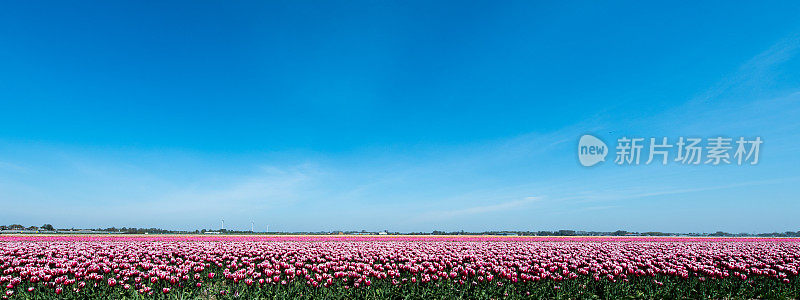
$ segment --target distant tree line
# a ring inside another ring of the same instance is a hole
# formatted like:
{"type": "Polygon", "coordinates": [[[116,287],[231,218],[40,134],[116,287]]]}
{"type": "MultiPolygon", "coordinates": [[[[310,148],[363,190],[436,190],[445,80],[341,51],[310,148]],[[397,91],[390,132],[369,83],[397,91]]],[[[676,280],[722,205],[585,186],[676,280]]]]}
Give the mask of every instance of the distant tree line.
{"type": "Polygon", "coordinates": [[[41,226],[37,227],[38,226],[30,226],[26,227],[22,225],[18,224],[14,224],[10,225],[0,225],[0,230],[23,230],[36,231],[40,230],[49,231],[55,231],[55,228],[50,224],[45,224],[41,226]]]}
{"type": "MultiPolygon", "coordinates": [[[[792,232],[793,231],[754,234],[748,233],[731,233],[719,231],[712,233],[686,233],[648,232],[632,232],[621,230],[608,232],[594,231],[561,230],[553,231],[494,231],[470,232],[462,230],[458,231],[442,231],[401,233],[384,230],[388,234],[431,235],[493,235],[516,236],[663,236],[726,237],[800,237],[800,231],[792,232]]],[[[184,231],[170,230],[155,228],[117,227],[86,229],[56,229],[52,224],[45,224],[41,226],[25,226],[18,224],[0,225],[0,231],[40,231],[69,233],[70,232],[81,232],[85,231],[122,234],[200,234],[209,233],[240,234],[252,234],[256,232],[225,229],[204,229],[184,231]]],[[[362,230],[358,231],[329,231],[307,232],[257,232],[259,234],[315,234],[319,235],[356,234],[378,234],[379,232],[362,230]]]]}
{"type": "Polygon", "coordinates": [[[631,232],[623,230],[611,231],[607,232],[593,231],[560,230],[554,231],[491,231],[477,232],[455,231],[440,231],[436,230],[432,232],[420,232],[406,233],[413,235],[506,235],[529,236],[693,236],[700,237],[704,236],[715,237],[800,237],[800,231],[795,232],[789,231],[781,233],[777,232],[752,234],[753,233],[730,233],[719,231],[712,233],[679,233],[657,232],[653,231],[647,232],[631,232]]]}

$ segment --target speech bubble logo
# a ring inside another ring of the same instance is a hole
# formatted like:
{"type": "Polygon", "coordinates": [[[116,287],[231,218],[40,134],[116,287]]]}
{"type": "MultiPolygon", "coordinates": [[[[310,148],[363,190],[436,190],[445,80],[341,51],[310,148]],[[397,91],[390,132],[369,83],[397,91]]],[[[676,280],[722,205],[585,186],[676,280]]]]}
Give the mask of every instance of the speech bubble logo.
{"type": "Polygon", "coordinates": [[[605,161],[605,157],[607,156],[609,149],[603,141],[591,135],[584,135],[580,137],[578,148],[578,157],[581,165],[588,167],[592,166],[600,162],[605,161]]]}

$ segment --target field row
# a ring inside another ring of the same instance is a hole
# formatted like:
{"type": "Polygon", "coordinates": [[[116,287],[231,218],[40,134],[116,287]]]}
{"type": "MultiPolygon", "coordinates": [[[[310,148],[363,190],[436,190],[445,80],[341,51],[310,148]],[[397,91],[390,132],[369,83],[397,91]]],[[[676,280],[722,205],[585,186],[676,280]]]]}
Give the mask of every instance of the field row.
{"type": "Polygon", "coordinates": [[[91,298],[182,297],[221,298],[245,296],[249,298],[272,297],[310,297],[343,298],[377,297],[402,298],[475,298],[522,297],[570,298],[596,296],[605,298],[629,295],[644,297],[774,297],[797,298],[800,294],[797,278],[800,267],[800,242],[586,242],[578,243],[544,242],[528,243],[499,241],[491,243],[457,242],[141,242],[0,242],[0,283],[4,298],[91,298]]]}
{"type": "Polygon", "coordinates": [[[439,241],[464,242],[606,242],[800,242],[800,238],[770,238],[748,237],[651,237],[629,236],[503,236],[481,235],[210,235],[129,235],[125,234],[91,235],[76,234],[72,235],[43,235],[0,235],[0,242],[23,242],[27,241],[46,242],[130,242],[138,241],[161,242],[195,241],[202,242],[224,241],[229,242],[331,242],[336,241],[359,242],[389,241],[394,242],[435,242],[439,241]]]}

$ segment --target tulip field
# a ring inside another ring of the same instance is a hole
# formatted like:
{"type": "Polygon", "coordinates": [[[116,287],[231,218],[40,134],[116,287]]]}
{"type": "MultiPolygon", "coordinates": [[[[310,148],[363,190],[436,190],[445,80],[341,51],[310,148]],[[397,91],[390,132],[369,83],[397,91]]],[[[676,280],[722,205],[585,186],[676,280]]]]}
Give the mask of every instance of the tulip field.
{"type": "Polygon", "coordinates": [[[725,238],[650,238],[427,236],[177,236],[0,236],[0,291],[3,299],[199,299],[311,298],[316,299],[418,299],[617,298],[799,298],[800,239],[725,238]]]}

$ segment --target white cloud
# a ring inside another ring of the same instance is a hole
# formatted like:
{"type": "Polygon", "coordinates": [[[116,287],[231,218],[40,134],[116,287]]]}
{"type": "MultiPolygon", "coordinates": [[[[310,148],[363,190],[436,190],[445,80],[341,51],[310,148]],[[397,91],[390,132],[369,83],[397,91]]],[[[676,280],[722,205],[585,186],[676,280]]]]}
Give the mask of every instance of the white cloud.
{"type": "Polygon", "coordinates": [[[313,192],[319,172],[314,168],[307,165],[285,168],[270,166],[262,167],[254,174],[226,179],[221,181],[202,182],[196,183],[190,188],[185,188],[155,196],[154,200],[164,211],[196,211],[204,213],[241,212],[251,212],[263,210],[271,206],[284,205],[305,199],[313,192]]]}
{"type": "Polygon", "coordinates": [[[794,57],[797,52],[800,48],[800,34],[793,34],[777,42],[773,46],[753,57],[742,65],[732,74],[725,77],[720,81],[689,102],[690,105],[711,101],[719,101],[727,95],[741,94],[743,90],[758,87],[762,87],[775,75],[772,68],[794,57]]]}
{"type": "Polygon", "coordinates": [[[471,215],[483,214],[487,213],[511,210],[540,200],[540,197],[526,197],[522,199],[499,203],[457,209],[433,212],[427,213],[426,219],[439,219],[471,215]]]}
{"type": "Polygon", "coordinates": [[[0,170],[6,170],[19,173],[26,173],[31,171],[27,168],[13,163],[2,161],[0,161],[0,170]]]}

